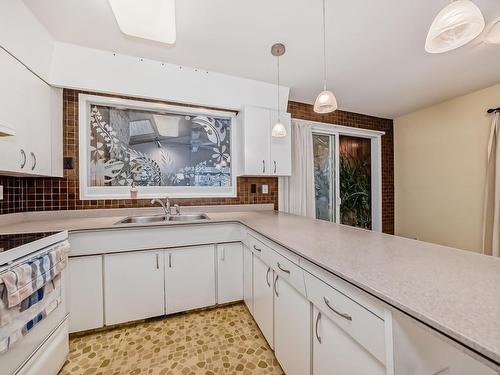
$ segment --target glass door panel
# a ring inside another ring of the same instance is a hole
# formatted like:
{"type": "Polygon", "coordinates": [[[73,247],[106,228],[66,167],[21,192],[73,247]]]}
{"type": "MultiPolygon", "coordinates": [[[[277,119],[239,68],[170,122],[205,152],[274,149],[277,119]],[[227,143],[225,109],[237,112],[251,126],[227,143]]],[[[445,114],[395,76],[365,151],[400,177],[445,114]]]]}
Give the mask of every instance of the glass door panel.
{"type": "Polygon", "coordinates": [[[334,136],[319,134],[313,134],[314,171],[315,187],[316,218],[319,219],[331,221],[335,221],[335,204],[334,200],[335,194],[335,189],[333,168],[334,146],[334,136]]]}
{"type": "Polygon", "coordinates": [[[371,139],[356,137],[339,135],[339,166],[340,204],[340,223],[344,224],[368,229],[372,228],[371,176],[371,139]]]}

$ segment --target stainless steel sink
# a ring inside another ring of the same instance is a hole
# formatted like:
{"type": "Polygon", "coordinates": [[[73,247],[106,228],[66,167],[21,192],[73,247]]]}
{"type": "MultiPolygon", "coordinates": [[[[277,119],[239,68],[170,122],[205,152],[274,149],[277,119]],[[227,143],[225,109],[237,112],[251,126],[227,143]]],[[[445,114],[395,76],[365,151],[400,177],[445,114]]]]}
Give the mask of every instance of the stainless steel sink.
{"type": "Polygon", "coordinates": [[[149,216],[131,216],[124,219],[116,223],[117,224],[134,224],[149,223],[153,223],[167,221],[168,219],[166,216],[162,215],[154,215],[149,216]]]}
{"type": "Polygon", "coordinates": [[[210,218],[204,213],[199,213],[197,214],[188,214],[174,215],[169,217],[169,221],[188,221],[205,220],[210,218]]]}
{"type": "Polygon", "coordinates": [[[189,221],[206,220],[210,218],[204,213],[200,213],[198,214],[185,214],[168,216],[162,215],[138,216],[131,216],[124,219],[114,224],[116,225],[121,224],[142,224],[163,222],[176,221],[189,221]]]}

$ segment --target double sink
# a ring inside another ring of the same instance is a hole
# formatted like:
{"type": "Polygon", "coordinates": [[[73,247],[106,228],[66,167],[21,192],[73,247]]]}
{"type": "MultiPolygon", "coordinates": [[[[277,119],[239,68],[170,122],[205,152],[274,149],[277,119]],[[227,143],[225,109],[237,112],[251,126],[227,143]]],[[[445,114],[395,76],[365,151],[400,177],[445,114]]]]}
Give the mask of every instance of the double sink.
{"type": "Polygon", "coordinates": [[[124,224],[142,224],[164,222],[173,222],[192,221],[207,220],[210,218],[204,213],[191,214],[168,215],[160,215],[138,216],[131,216],[117,222],[115,225],[124,224]]]}

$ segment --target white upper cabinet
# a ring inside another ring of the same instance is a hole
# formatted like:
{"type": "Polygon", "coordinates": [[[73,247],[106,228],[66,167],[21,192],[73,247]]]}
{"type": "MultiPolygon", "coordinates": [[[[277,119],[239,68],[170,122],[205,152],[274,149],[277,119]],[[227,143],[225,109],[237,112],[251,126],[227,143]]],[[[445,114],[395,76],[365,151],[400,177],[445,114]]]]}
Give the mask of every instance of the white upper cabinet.
{"type": "Polygon", "coordinates": [[[243,247],[241,242],[236,243],[222,244],[217,245],[218,268],[217,272],[218,282],[218,303],[220,304],[243,300],[243,247]]]}
{"type": "Polygon", "coordinates": [[[241,135],[240,159],[242,164],[240,170],[241,175],[276,176],[289,176],[291,173],[291,117],[289,113],[280,113],[280,119],[287,130],[287,136],[280,138],[273,138],[271,134],[272,128],[276,122],[278,117],[277,111],[267,109],[250,107],[245,107],[240,114],[241,124],[243,128],[241,135]]]}
{"type": "Polygon", "coordinates": [[[0,91],[0,127],[12,129],[14,135],[0,137],[0,172],[4,174],[19,174],[49,176],[62,176],[62,90],[51,87],[30,71],[18,61],[4,50],[0,48],[0,87],[7,89],[0,91]],[[58,164],[52,161],[58,159],[58,164]]]}
{"type": "MultiPolygon", "coordinates": [[[[279,118],[282,124],[285,126],[287,133],[287,137],[270,137],[270,175],[287,176],[291,176],[291,115],[288,113],[280,113],[279,118]]],[[[270,127],[271,131],[278,118],[278,111],[270,111],[270,127]]]]}

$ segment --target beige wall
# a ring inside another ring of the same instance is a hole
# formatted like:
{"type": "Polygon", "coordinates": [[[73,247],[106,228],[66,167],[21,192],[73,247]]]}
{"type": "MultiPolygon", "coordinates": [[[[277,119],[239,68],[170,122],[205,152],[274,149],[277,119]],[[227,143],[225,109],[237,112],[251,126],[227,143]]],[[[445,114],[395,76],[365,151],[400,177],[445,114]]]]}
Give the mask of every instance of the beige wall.
{"type": "Polygon", "coordinates": [[[394,122],[395,138],[395,231],[398,235],[474,251],[480,251],[481,245],[483,193],[486,167],[487,145],[491,116],[486,114],[486,109],[500,106],[500,84],[397,118],[394,122]]]}

